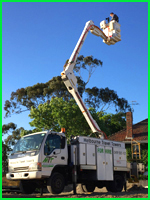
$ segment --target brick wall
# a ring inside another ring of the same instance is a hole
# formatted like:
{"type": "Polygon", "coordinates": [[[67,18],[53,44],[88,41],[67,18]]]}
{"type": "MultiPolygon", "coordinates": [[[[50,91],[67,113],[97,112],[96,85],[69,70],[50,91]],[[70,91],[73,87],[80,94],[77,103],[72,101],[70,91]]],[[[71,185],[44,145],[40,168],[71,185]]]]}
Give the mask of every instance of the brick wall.
{"type": "Polygon", "coordinates": [[[133,136],[133,132],[132,121],[132,112],[127,112],[126,115],[126,136],[127,138],[131,138],[133,136]]]}

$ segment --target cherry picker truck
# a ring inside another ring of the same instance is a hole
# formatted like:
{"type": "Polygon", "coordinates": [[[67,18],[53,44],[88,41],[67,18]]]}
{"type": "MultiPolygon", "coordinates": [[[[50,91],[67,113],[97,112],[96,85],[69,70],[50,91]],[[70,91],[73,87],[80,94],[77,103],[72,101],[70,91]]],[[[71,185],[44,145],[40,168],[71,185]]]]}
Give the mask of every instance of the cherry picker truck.
{"type": "Polygon", "coordinates": [[[73,96],[91,129],[99,138],[84,136],[72,136],[70,139],[70,143],[68,146],[64,129],[60,132],[51,131],[44,131],[24,136],[16,144],[9,158],[9,162],[8,167],[9,171],[6,176],[8,180],[20,180],[20,186],[23,193],[29,194],[34,192],[35,188],[40,187],[46,187],[50,193],[57,194],[61,193],[66,185],[74,183],[74,193],[76,193],[76,184],[79,184],[83,192],[93,192],[96,187],[101,188],[106,187],[108,191],[115,192],[121,192],[126,181],[126,176],[128,173],[125,144],[123,142],[111,141],[107,139],[105,134],[99,127],[86,107],[79,94],[76,84],[77,84],[77,80],[73,72],[73,70],[78,54],[89,31],[96,36],[100,36],[107,45],[112,45],[121,40],[120,37],[120,24],[114,21],[106,24],[105,20],[100,23],[101,29],[94,25],[93,21],[88,21],[85,25],[84,29],[64,71],[61,73],[62,79],[68,90],[73,96]]]}

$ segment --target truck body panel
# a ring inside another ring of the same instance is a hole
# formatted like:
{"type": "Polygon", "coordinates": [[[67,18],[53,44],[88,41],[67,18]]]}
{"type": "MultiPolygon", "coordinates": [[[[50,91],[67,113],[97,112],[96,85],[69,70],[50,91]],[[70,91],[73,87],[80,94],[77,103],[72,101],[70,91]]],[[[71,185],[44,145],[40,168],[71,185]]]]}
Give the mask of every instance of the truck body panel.
{"type": "Polygon", "coordinates": [[[87,144],[86,147],[86,152],[87,150],[86,157],[86,162],[87,160],[86,164],[89,165],[96,165],[95,149],[95,145],[87,144]]]}
{"type": "Polygon", "coordinates": [[[86,145],[84,144],[79,144],[79,164],[82,165],[86,165],[86,145]]]}

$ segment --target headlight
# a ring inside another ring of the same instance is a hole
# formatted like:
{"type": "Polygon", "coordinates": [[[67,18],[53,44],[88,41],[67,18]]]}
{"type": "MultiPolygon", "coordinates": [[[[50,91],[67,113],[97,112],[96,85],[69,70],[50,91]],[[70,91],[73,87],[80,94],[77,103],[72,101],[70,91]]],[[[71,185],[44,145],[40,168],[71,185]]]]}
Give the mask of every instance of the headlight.
{"type": "Polygon", "coordinates": [[[40,162],[36,163],[33,163],[29,165],[29,171],[41,171],[41,169],[42,167],[40,162]]]}

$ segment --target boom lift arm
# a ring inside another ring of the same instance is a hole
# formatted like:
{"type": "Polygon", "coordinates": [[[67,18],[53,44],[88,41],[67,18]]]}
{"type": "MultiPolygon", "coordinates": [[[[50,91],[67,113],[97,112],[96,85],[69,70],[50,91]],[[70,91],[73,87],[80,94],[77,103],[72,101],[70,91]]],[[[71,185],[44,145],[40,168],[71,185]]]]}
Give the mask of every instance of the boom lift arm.
{"type": "Polygon", "coordinates": [[[111,40],[109,36],[108,36],[100,29],[96,26],[95,26],[93,21],[91,20],[86,23],[83,31],[77,43],[69,60],[63,72],[61,73],[62,79],[68,90],[71,93],[79,107],[85,118],[91,129],[93,133],[95,133],[101,138],[107,138],[106,134],[102,131],[96,122],[93,118],[88,110],[85,105],[79,93],[76,84],[77,86],[77,79],[74,74],[73,71],[74,67],[76,63],[77,58],[83,44],[89,31],[90,30],[92,34],[97,35],[95,36],[100,36],[106,44],[110,45],[115,43],[110,43],[111,40]]]}

